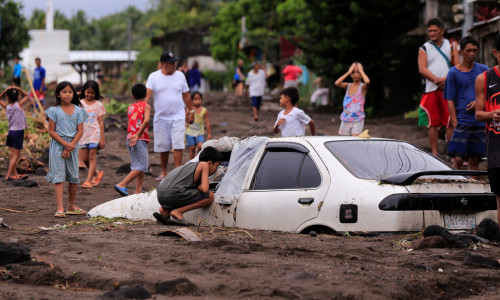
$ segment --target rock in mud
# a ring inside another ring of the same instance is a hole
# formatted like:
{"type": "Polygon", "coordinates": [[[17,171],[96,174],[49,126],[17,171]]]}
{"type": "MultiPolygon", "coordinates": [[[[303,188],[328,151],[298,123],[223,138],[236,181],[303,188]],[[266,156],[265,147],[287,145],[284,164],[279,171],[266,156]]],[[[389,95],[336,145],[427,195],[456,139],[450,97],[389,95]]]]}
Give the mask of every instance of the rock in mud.
{"type": "Polygon", "coordinates": [[[492,220],[488,218],[482,220],[479,224],[476,229],[476,235],[489,240],[491,241],[500,242],[500,232],[499,225],[495,222],[492,220]]]}
{"type": "Polygon", "coordinates": [[[198,294],[198,287],[187,278],[177,278],[177,279],[166,281],[160,282],[156,284],[156,292],[158,293],[172,295],[191,295],[198,294]]]}
{"type": "Polygon", "coordinates": [[[152,295],[143,287],[139,285],[135,285],[133,286],[123,286],[119,288],[106,293],[101,296],[100,299],[148,299],[152,297],[152,295]]]}
{"type": "Polygon", "coordinates": [[[130,163],[126,163],[128,164],[124,164],[117,168],[116,173],[119,174],[127,174],[131,171],[131,167],[130,163]]]}
{"type": "Polygon", "coordinates": [[[23,262],[31,260],[30,254],[30,250],[17,243],[8,243],[0,242],[0,267],[7,264],[18,263],[23,262]]]}
{"type": "Polygon", "coordinates": [[[6,181],[7,186],[8,185],[20,187],[37,187],[38,185],[38,183],[37,182],[32,180],[25,179],[23,180],[10,180],[6,181]]]}

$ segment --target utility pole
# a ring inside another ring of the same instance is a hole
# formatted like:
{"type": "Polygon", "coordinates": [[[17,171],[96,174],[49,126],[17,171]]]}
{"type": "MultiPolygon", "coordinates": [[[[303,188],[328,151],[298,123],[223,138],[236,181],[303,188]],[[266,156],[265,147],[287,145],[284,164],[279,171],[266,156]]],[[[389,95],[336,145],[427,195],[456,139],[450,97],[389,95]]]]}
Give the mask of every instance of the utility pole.
{"type": "Polygon", "coordinates": [[[129,15],[127,19],[127,27],[128,45],[128,70],[132,69],[131,68],[131,41],[132,21],[130,15],[129,15]]]}
{"type": "Polygon", "coordinates": [[[468,31],[473,27],[473,2],[475,2],[475,0],[463,0],[462,6],[463,5],[464,22],[462,26],[462,38],[468,35],[468,31]]]}

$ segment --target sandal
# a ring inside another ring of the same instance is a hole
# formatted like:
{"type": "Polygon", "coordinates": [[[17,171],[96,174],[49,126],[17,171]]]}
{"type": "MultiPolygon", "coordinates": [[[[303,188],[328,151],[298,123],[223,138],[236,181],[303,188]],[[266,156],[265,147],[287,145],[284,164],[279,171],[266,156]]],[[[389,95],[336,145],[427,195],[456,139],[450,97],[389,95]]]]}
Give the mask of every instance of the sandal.
{"type": "Polygon", "coordinates": [[[29,176],[22,174],[24,175],[19,175],[11,176],[5,180],[21,180],[29,178],[27,177],[29,176]]]}
{"type": "Polygon", "coordinates": [[[92,183],[91,183],[87,181],[85,182],[80,186],[83,188],[90,189],[94,188],[93,187],[92,183]]]}
{"type": "Polygon", "coordinates": [[[161,181],[166,177],[164,176],[159,176],[154,179],[157,181],[161,181]]]}
{"type": "Polygon", "coordinates": [[[66,214],[69,215],[83,215],[87,214],[87,212],[77,206],[75,206],[75,210],[71,211],[66,211],[66,214]]]}
{"type": "Polygon", "coordinates": [[[64,212],[64,210],[58,210],[55,214],[54,216],[60,218],[65,218],[66,216],[64,212]]]}
{"type": "Polygon", "coordinates": [[[123,187],[123,188],[116,185],[114,185],[114,189],[122,196],[127,196],[129,195],[128,191],[126,187],[123,187]]]}
{"type": "Polygon", "coordinates": [[[102,178],[104,173],[103,171],[99,171],[97,177],[94,177],[92,181],[92,186],[98,186],[102,178]]]}

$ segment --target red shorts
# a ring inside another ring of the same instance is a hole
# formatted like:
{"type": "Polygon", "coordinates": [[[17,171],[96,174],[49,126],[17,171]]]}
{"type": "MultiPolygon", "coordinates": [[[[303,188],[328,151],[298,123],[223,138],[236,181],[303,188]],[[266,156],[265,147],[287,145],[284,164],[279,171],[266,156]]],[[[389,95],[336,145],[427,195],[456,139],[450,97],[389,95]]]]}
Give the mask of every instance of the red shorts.
{"type": "Polygon", "coordinates": [[[442,125],[448,127],[450,123],[450,118],[448,110],[447,100],[443,99],[443,90],[437,90],[427,93],[423,94],[420,104],[420,106],[426,113],[428,117],[428,126],[437,126],[442,125]]]}

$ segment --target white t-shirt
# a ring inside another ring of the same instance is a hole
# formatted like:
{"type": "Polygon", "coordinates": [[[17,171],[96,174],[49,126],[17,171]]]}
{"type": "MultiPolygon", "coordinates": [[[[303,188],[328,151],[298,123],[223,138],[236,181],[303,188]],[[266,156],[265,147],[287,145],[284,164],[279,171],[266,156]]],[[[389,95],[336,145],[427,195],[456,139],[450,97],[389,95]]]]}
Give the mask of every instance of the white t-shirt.
{"type": "Polygon", "coordinates": [[[155,121],[159,119],[168,120],[174,120],[185,119],[185,109],[182,94],[189,91],[189,88],[183,73],[179,71],[175,71],[172,75],[165,75],[159,70],[150,74],[145,86],[153,91],[154,101],[154,108],[155,112],[154,119],[155,121]]]}
{"type": "Polygon", "coordinates": [[[250,97],[256,97],[263,96],[265,91],[266,83],[266,78],[264,70],[260,69],[255,74],[253,69],[248,73],[245,84],[249,86],[249,93],[250,97]]]}
{"type": "Polygon", "coordinates": [[[281,131],[282,137],[299,136],[305,136],[305,126],[310,123],[311,119],[308,115],[305,114],[303,110],[294,107],[291,112],[285,115],[285,110],[280,111],[278,115],[277,120],[274,125],[275,126],[280,119],[285,118],[286,122],[278,127],[281,131]]]}

